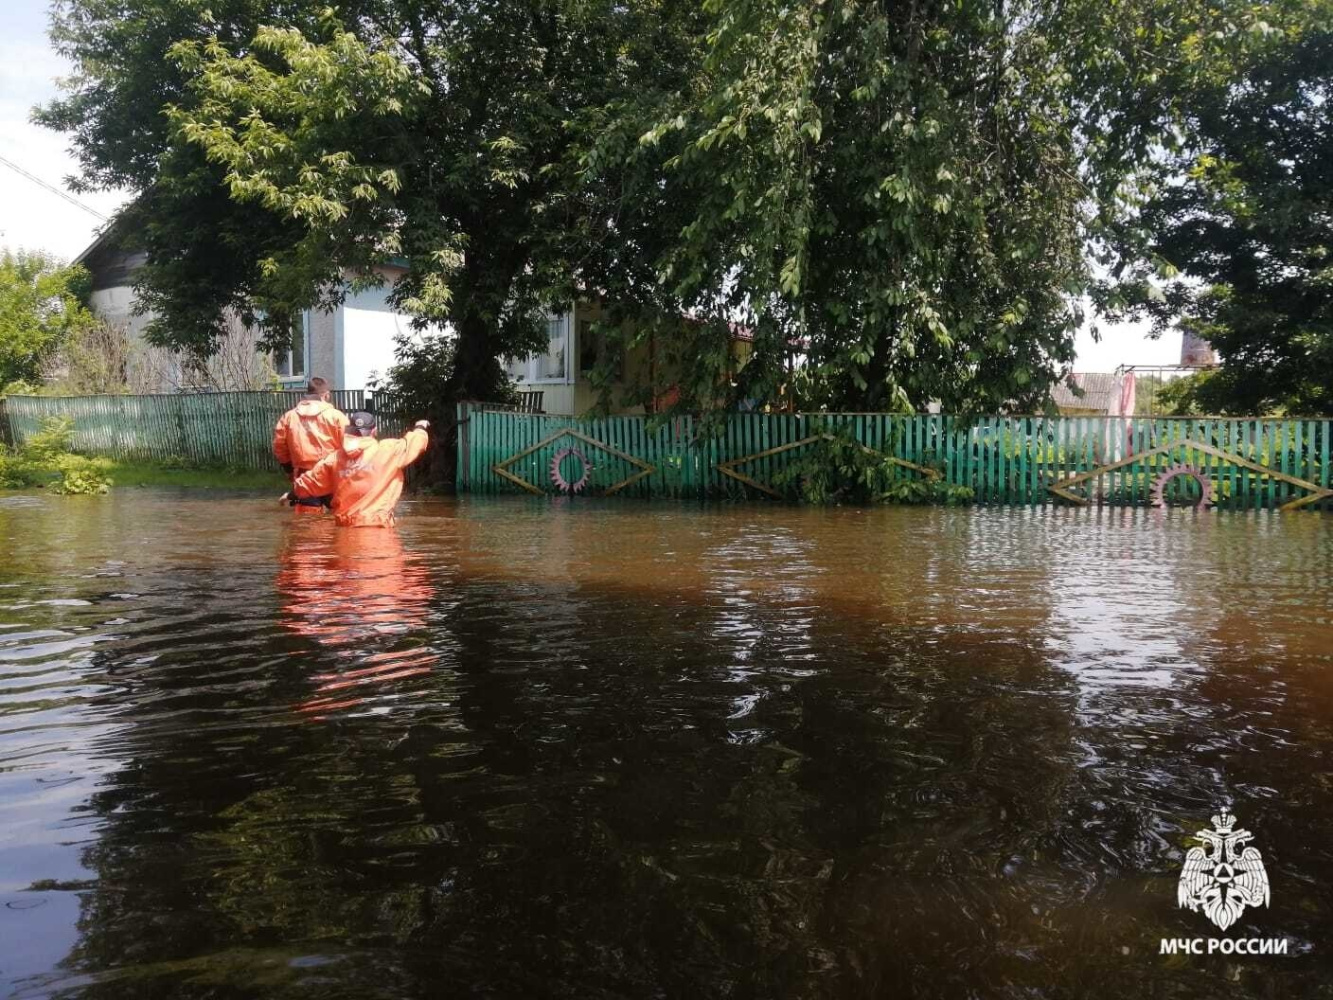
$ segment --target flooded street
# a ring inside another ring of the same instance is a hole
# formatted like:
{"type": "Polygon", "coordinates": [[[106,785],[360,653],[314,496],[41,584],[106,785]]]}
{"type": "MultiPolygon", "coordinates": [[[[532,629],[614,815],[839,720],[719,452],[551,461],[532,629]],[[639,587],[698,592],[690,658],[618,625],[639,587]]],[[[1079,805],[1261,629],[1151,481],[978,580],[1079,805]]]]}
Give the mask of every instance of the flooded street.
{"type": "Polygon", "coordinates": [[[1310,997],[1333,995],[1333,524],[1328,515],[1131,510],[885,508],[873,510],[509,499],[411,502],[396,531],[338,530],[325,518],[294,518],[266,497],[123,490],[103,498],[0,495],[0,995],[90,997],[1310,997]],[[1271,905],[1248,909],[1226,935],[1175,898],[1185,852],[1224,805],[1253,833],[1271,884],[1271,905]],[[1161,938],[1287,938],[1287,956],[1162,956],[1161,938]]]}

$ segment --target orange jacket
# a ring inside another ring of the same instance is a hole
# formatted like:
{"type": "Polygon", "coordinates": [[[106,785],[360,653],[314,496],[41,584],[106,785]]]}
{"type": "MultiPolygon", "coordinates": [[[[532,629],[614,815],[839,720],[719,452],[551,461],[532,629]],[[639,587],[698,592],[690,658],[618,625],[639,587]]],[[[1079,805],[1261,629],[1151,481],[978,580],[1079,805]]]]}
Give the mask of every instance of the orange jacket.
{"type": "Polygon", "coordinates": [[[316,399],[303,399],[279,419],[275,428],[272,451],[280,464],[291,464],[297,473],[309,470],[342,444],[343,430],[349,421],[347,416],[329,403],[316,399]]]}
{"type": "Polygon", "coordinates": [[[429,439],[426,431],[415,427],[401,439],[378,439],[353,435],[345,436],[340,449],[331,453],[293,483],[293,492],[299,497],[323,496],[332,493],[332,509],[338,524],[345,526],[393,526],[393,511],[400,497],[404,482],[403,470],[425,451],[429,439]]]}

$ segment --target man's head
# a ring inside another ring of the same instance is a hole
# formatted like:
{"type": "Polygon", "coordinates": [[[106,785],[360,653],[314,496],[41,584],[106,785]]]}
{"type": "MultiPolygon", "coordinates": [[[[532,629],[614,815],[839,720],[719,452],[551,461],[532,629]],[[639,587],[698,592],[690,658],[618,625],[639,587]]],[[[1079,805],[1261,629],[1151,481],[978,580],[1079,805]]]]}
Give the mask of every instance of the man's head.
{"type": "Polygon", "coordinates": [[[349,423],[343,432],[348,435],[367,437],[375,437],[376,429],[376,419],[374,414],[366,411],[354,411],[348,414],[349,423]]]}
{"type": "Polygon", "coordinates": [[[331,388],[327,380],[320,377],[313,377],[308,381],[307,392],[307,396],[327,401],[331,392],[331,388]]]}

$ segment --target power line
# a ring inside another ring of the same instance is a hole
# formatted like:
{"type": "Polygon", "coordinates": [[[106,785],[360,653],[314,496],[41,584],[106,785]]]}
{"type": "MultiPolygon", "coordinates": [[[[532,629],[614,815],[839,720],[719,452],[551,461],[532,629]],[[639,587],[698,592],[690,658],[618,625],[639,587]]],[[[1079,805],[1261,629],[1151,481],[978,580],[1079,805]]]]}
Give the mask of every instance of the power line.
{"type": "Polygon", "coordinates": [[[0,162],[9,167],[17,173],[60,197],[71,204],[91,214],[102,221],[107,221],[108,217],[76,199],[66,192],[52,185],[0,155],[0,162]]]}

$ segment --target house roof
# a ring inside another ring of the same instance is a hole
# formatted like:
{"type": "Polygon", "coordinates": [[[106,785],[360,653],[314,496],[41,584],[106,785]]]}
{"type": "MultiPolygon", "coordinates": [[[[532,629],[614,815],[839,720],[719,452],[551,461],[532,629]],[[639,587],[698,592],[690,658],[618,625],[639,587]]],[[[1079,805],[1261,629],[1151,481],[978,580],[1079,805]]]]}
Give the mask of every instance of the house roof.
{"type": "Polygon", "coordinates": [[[119,230],[124,218],[123,212],[118,212],[102,226],[91,243],[80,252],[71,263],[87,265],[93,256],[104,250],[113,248],[120,234],[119,230]]]}
{"type": "Polygon", "coordinates": [[[1057,407],[1062,410],[1079,410],[1105,413],[1110,410],[1117,388],[1117,376],[1112,373],[1073,373],[1061,380],[1052,388],[1052,398],[1057,407]],[[1076,395],[1074,389],[1069,386],[1071,381],[1083,391],[1082,395],[1076,395]]]}

